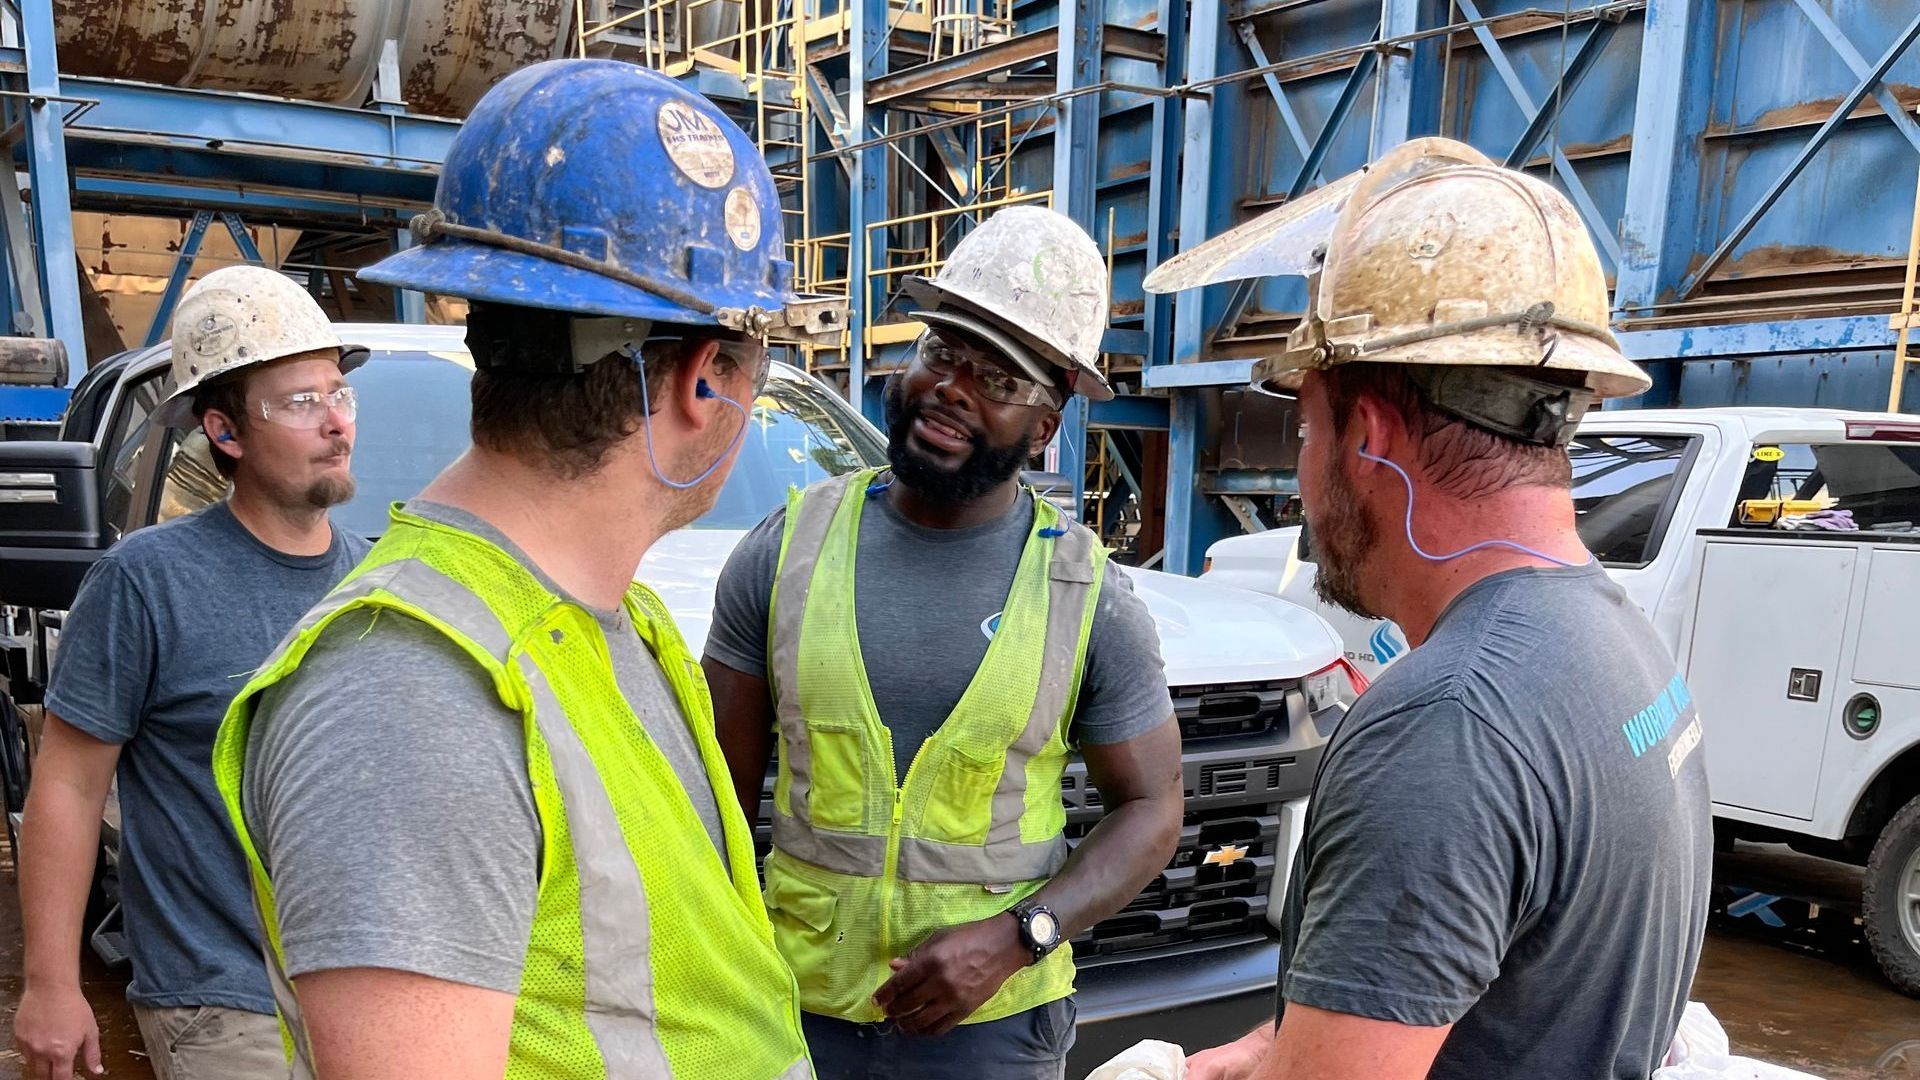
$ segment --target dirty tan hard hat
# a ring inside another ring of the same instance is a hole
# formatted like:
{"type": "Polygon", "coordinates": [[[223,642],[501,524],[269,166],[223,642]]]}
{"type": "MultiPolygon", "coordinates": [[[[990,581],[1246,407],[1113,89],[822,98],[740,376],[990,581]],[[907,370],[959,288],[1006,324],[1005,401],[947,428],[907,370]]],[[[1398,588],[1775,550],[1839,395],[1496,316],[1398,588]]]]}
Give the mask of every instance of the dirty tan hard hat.
{"type": "Polygon", "coordinates": [[[365,347],[344,344],[313,297],[285,275],[262,266],[242,265],[217,269],[194,284],[181,299],[174,318],[171,351],[171,393],[154,412],[155,422],[176,428],[193,426],[192,401],[194,390],[213,380],[250,366],[304,353],[329,350],[338,354],[341,372],[350,372],[369,357],[365,347]]]}
{"type": "Polygon", "coordinates": [[[1594,398],[1630,396],[1650,387],[1648,375],[1624,357],[1608,327],[1609,303],[1603,270],[1591,237],[1570,202],[1550,185],[1515,170],[1499,167],[1468,145],[1444,139],[1417,139],[1395,148],[1371,166],[1185,252],[1147,276],[1147,292],[1168,292],[1242,278],[1295,274],[1309,277],[1309,308],[1280,355],[1261,360],[1255,367],[1255,383],[1268,390],[1295,390],[1305,372],[1354,361],[1511,369],[1510,374],[1567,373],[1546,379],[1577,379],[1594,398]]]}
{"type": "Polygon", "coordinates": [[[1096,401],[1108,401],[1115,395],[1097,366],[1110,308],[1107,268],[1093,239],[1068,217],[1046,208],[1022,205],[1000,209],[962,239],[933,278],[908,277],[902,287],[921,308],[915,317],[927,322],[950,325],[981,335],[1036,381],[1065,388],[1096,401]]]}

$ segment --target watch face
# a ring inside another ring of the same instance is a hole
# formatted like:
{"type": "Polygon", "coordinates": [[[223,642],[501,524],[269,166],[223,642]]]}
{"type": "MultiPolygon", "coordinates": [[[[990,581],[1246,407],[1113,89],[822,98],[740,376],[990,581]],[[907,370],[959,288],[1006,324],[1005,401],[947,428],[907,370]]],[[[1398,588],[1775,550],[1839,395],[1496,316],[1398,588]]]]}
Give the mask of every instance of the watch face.
{"type": "Polygon", "coordinates": [[[1052,913],[1044,910],[1037,910],[1030,916],[1029,931],[1036,944],[1050,945],[1058,940],[1059,930],[1056,918],[1052,913]]]}

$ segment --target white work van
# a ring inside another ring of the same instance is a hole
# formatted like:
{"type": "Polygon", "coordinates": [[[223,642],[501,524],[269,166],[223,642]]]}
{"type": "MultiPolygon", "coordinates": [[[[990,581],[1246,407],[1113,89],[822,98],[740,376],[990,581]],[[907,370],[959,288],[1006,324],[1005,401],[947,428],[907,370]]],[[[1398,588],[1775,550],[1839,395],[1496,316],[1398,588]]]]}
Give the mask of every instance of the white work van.
{"type": "MultiPolygon", "coordinates": [[[[1800,851],[1866,866],[1861,911],[1865,935],[1885,973],[1903,991],[1920,997],[1920,417],[1821,410],[1746,407],[1685,410],[1607,411],[1588,414],[1570,448],[1579,532],[1591,551],[1647,614],[1689,681],[1707,732],[1707,761],[1719,838],[1788,843],[1800,851]]],[[[1206,577],[1313,606],[1342,634],[1346,657],[1370,678],[1405,654],[1409,644],[1394,624],[1351,616],[1314,596],[1311,536],[1295,527],[1227,539],[1211,547],[1206,577]]]]}

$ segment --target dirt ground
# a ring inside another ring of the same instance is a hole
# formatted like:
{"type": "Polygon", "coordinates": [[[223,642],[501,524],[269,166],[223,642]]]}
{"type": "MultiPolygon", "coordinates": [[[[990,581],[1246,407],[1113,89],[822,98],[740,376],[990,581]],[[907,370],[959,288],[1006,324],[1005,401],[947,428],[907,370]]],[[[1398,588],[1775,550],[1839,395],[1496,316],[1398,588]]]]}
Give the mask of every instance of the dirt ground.
{"type": "MultiPolygon", "coordinates": [[[[1692,997],[1706,1002],[1727,1028],[1736,1052],[1801,1069],[1831,1080],[1920,1080],[1920,1001],[1901,996],[1883,979],[1860,947],[1841,941],[1824,948],[1809,947],[1790,934],[1757,926],[1753,931],[1738,925],[1720,925],[1710,932],[1692,997]]],[[[100,1019],[108,1076],[125,1080],[149,1080],[151,1075],[131,1012],[123,999],[125,975],[106,971],[89,955],[82,976],[100,1019]]],[[[11,1046],[11,1017],[21,990],[21,934],[10,859],[0,838],[0,1044],[11,1046]]],[[[1753,868],[1802,869],[1794,857],[1746,850],[1721,862],[1722,877],[1741,877],[1753,868]]],[[[10,1048],[0,1052],[0,1080],[18,1080],[22,1073],[18,1056],[10,1048]]],[[[1844,887],[1845,870],[1828,886],[1844,887]]]]}

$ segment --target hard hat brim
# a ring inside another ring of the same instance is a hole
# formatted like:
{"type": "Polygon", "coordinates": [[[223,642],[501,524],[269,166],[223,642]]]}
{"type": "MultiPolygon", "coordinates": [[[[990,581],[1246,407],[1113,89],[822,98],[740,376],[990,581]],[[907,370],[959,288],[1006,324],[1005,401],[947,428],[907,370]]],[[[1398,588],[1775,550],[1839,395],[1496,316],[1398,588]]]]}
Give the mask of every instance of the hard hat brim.
{"type": "Polygon", "coordinates": [[[678,324],[717,326],[714,316],[695,312],[643,290],[589,270],[564,265],[531,255],[449,239],[407,249],[360,270],[357,277],[371,283],[480,301],[562,311],[572,314],[626,317],[678,324]]]}
{"type": "MultiPolygon", "coordinates": [[[[1586,386],[1601,398],[1629,397],[1643,393],[1651,387],[1651,377],[1609,344],[1584,334],[1562,333],[1546,363],[1539,362],[1539,346],[1531,341],[1518,345],[1511,329],[1497,328],[1443,337],[1373,353],[1349,362],[1420,365],[1493,366],[1580,372],[1586,375],[1586,386]]],[[[1253,385],[1270,393],[1296,393],[1307,371],[1336,365],[1302,362],[1283,355],[1266,358],[1255,365],[1253,385]]]]}
{"type": "Polygon", "coordinates": [[[1096,368],[1030,342],[1005,324],[978,309],[978,304],[970,297],[954,292],[931,280],[919,277],[908,277],[902,288],[920,307],[910,314],[922,322],[939,322],[978,334],[1020,365],[1032,377],[1049,385],[1059,386],[1066,394],[1077,393],[1095,402],[1109,401],[1115,396],[1112,388],[1096,368]],[[1067,387],[1065,377],[1072,374],[1072,387],[1067,387]]]}
{"type": "MultiPolygon", "coordinates": [[[[196,426],[192,411],[192,398],[195,391],[210,380],[239,372],[291,356],[300,355],[297,351],[267,356],[248,364],[226,368],[205,378],[193,380],[176,388],[153,412],[153,422],[165,427],[184,428],[196,426]]],[[[350,373],[364,364],[370,357],[370,351],[365,345],[341,344],[339,365],[342,374],[350,373]]]]}
{"type": "Polygon", "coordinates": [[[978,336],[1014,363],[1032,380],[1059,390],[1063,399],[1077,393],[1095,401],[1111,400],[1114,395],[1110,386],[1095,372],[1090,373],[1078,365],[1070,369],[1058,366],[1036,356],[1024,344],[1007,334],[992,321],[975,316],[968,312],[948,308],[917,310],[913,316],[923,322],[949,326],[978,336]],[[1068,386],[1069,377],[1077,373],[1079,377],[1071,380],[1074,385],[1068,386]]]}

